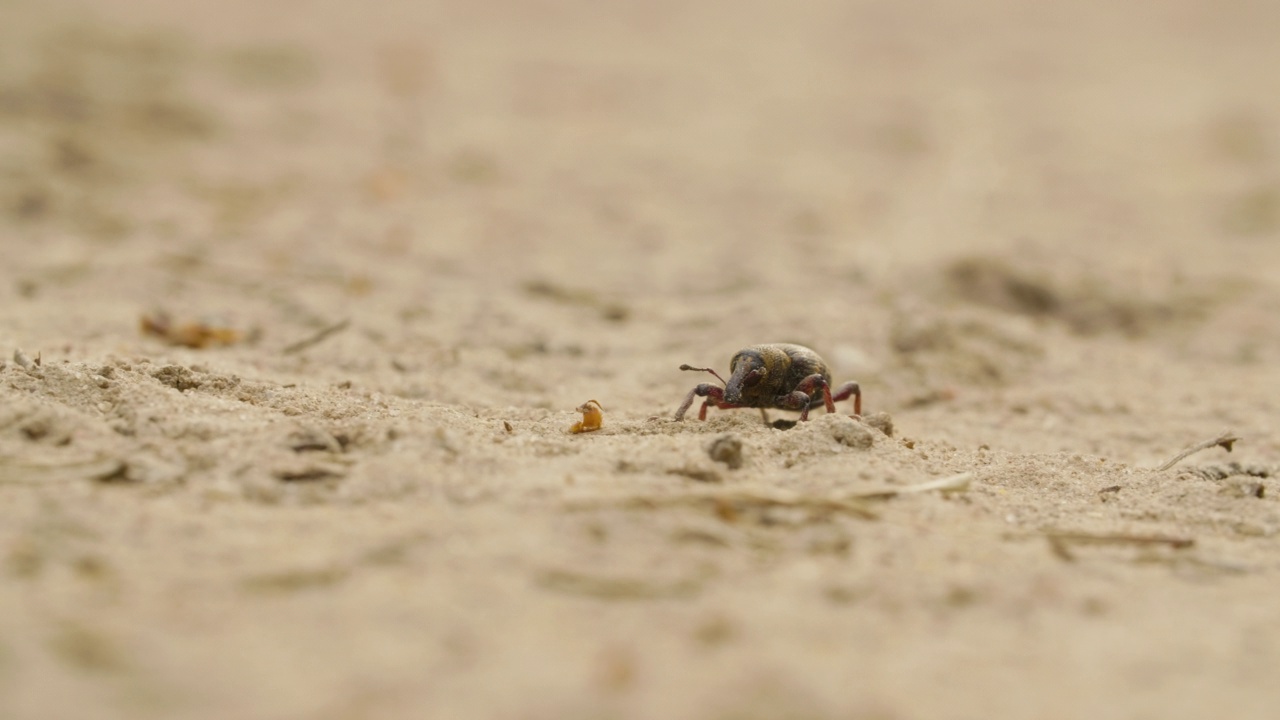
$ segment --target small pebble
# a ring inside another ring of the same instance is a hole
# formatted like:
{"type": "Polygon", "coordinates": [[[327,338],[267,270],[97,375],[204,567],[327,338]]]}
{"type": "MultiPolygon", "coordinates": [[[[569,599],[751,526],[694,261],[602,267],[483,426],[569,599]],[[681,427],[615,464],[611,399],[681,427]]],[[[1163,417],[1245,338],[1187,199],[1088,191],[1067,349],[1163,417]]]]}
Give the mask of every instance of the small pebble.
{"type": "Polygon", "coordinates": [[[708,453],[712,460],[726,465],[731,469],[738,469],[743,465],[742,446],[741,440],[732,435],[725,435],[714,440],[708,448],[708,453]]]}

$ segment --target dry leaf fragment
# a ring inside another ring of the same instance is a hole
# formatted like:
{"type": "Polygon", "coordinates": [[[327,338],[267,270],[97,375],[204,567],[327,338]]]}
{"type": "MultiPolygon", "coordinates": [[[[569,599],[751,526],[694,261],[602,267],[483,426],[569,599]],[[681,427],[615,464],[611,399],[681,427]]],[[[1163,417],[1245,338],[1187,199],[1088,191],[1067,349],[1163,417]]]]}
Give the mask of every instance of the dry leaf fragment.
{"type": "Polygon", "coordinates": [[[172,345],[198,349],[214,346],[227,346],[241,343],[245,338],[245,334],[233,328],[210,321],[201,320],[176,324],[168,313],[161,311],[141,316],[140,327],[143,334],[160,338],[172,345]]]}

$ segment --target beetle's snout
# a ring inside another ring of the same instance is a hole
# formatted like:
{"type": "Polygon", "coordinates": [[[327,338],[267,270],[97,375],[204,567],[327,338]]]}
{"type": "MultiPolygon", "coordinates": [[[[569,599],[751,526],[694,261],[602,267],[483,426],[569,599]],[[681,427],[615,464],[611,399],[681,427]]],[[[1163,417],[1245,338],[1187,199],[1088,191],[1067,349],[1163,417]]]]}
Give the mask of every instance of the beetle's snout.
{"type": "Polygon", "coordinates": [[[739,404],[742,399],[742,387],[734,378],[725,386],[724,397],[725,402],[732,404],[739,404]]]}

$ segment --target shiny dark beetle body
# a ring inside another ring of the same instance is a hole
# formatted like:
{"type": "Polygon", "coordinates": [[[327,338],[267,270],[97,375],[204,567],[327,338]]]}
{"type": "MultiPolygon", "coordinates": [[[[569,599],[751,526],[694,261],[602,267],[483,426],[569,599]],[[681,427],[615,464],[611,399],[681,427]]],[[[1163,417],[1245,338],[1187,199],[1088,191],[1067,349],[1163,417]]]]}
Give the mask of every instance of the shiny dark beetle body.
{"type": "Polygon", "coordinates": [[[796,344],[766,344],[747,347],[735,354],[730,363],[730,378],[727,382],[712,369],[682,365],[680,369],[709,372],[724,384],[723,388],[707,383],[700,384],[691,390],[674,417],[680,421],[693,404],[695,397],[705,397],[699,412],[699,420],[705,420],[708,407],[713,405],[721,409],[742,408],[759,408],[767,423],[766,408],[800,411],[800,421],[807,420],[810,407],[816,403],[825,405],[829,413],[835,411],[835,403],[853,396],[855,415],[861,415],[861,392],[857,382],[846,383],[833,393],[830,387],[831,377],[825,362],[811,349],[796,344]]]}

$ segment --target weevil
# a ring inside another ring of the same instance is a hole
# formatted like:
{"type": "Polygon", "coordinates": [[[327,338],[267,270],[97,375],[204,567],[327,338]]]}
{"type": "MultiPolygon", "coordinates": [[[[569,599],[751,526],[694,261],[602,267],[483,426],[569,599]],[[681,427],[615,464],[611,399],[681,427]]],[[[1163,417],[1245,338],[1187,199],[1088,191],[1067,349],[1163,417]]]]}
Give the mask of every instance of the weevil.
{"type": "Polygon", "coordinates": [[[697,396],[705,398],[698,413],[699,420],[705,420],[708,407],[713,405],[720,409],[758,408],[768,424],[767,408],[800,411],[800,421],[807,421],[810,408],[814,403],[825,404],[828,413],[835,412],[835,403],[853,397],[855,415],[861,416],[861,393],[859,383],[849,382],[832,392],[830,371],[820,356],[808,347],[792,344],[766,344],[747,347],[735,354],[730,362],[730,377],[727,382],[713,369],[681,365],[680,370],[708,372],[719,379],[723,387],[707,383],[700,384],[691,390],[675,414],[675,420],[682,420],[697,396]]]}

